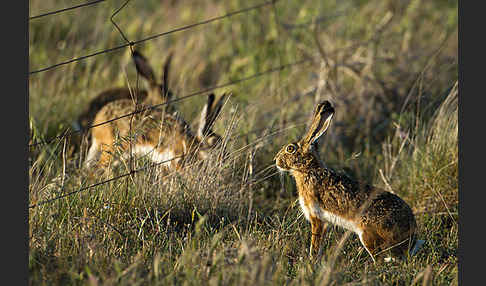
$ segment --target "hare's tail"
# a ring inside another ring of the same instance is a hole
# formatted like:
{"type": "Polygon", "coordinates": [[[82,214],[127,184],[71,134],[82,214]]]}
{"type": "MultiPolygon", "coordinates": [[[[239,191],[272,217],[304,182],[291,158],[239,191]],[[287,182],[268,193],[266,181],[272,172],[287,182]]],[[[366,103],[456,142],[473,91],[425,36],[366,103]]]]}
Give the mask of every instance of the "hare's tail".
{"type": "Polygon", "coordinates": [[[412,256],[416,254],[420,251],[422,247],[425,242],[425,240],[423,240],[417,239],[415,244],[413,248],[409,250],[409,255],[412,256]]]}

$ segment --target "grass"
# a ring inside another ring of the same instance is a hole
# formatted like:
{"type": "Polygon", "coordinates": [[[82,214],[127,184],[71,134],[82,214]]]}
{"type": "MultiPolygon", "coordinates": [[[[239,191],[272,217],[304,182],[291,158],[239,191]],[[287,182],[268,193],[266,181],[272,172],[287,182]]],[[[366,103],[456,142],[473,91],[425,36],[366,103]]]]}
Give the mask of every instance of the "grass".
{"type": "MultiPolygon", "coordinates": [[[[159,73],[169,51],[174,51],[170,83],[176,97],[264,72],[275,67],[305,59],[314,60],[216,90],[217,95],[229,90],[234,93],[224,107],[214,129],[228,140],[229,159],[218,162],[216,156],[185,168],[183,172],[171,173],[147,166],[151,163],[141,157],[133,166],[144,170],[45,204],[38,203],[130,171],[125,163],[98,177],[88,178],[78,164],[84,153],[70,154],[70,140],[59,140],[32,149],[29,161],[29,205],[39,204],[29,210],[29,283],[37,285],[68,284],[80,285],[283,285],[458,285],[458,167],[457,122],[458,80],[457,1],[323,1],[284,1],[187,30],[178,32],[136,45],[159,73]],[[337,227],[329,227],[323,241],[324,256],[319,260],[309,259],[310,225],[300,213],[294,182],[288,175],[283,178],[283,187],[274,167],[273,157],[282,145],[299,138],[304,132],[316,101],[330,99],[337,109],[333,122],[320,145],[320,156],[331,168],[396,193],[407,201],[415,213],[421,237],[426,240],[423,250],[407,261],[373,264],[356,237],[337,227]]],[[[33,140],[49,139],[63,132],[95,95],[109,87],[137,85],[136,73],[127,48],[34,74],[29,77],[29,117],[33,140]]],[[[30,71],[126,43],[109,18],[125,1],[107,1],[92,6],[29,21],[29,55],[30,71]]],[[[129,1],[114,19],[128,38],[133,41],[261,3],[257,1],[150,1],[129,1]]],[[[200,95],[176,103],[176,107],[189,122],[195,121],[206,96],[200,95]]],[[[30,1],[31,16],[73,5],[70,1],[30,1]]]]}

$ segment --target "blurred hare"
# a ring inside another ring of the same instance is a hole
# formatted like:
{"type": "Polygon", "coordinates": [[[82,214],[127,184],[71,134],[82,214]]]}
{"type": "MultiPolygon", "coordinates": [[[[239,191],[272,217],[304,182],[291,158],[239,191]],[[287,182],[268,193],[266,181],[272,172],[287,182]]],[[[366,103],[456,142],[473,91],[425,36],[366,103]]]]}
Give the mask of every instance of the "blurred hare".
{"type": "MultiPolygon", "coordinates": [[[[323,134],[329,126],[335,110],[327,100],[318,104],[314,112],[312,124],[307,132],[300,141],[288,144],[281,149],[275,157],[276,165],[280,171],[289,171],[296,181],[300,206],[306,218],[311,224],[311,255],[318,250],[323,232],[323,226],[325,221],[338,225],[357,234],[362,244],[374,261],[377,255],[387,252],[393,256],[384,259],[403,257],[409,249],[416,244],[416,222],[411,208],[400,198],[394,194],[368,185],[360,183],[325,167],[321,162],[316,149],[317,141],[323,134]]],[[[409,253],[413,254],[418,250],[415,248],[409,253]]]]}
{"type": "Polygon", "coordinates": [[[115,150],[115,145],[119,145],[125,154],[131,152],[135,155],[147,155],[154,163],[160,163],[169,168],[176,169],[180,168],[185,157],[204,159],[208,156],[208,152],[221,142],[221,136],[212,131],[213,124],[220,112],[225,98],[230,94],[223,94],[217,101],[214,94],[208,95],[206,103],[202,110],[198,128],[195,134],[191,131],[190,126],[176,113],[167,108],[164,104],[168,102],[167,94],[160,94],[165,90],[150,79],[154,79],[152,70],[143,57],[138,53],[134,53],[134,58],[138,72],[152,83],[147,95],[139,107],[143,111],[134,113],[135,103],[129,99],[122,99],[110,102],[103,106],[96,115],[93,121],[93,125],[99,125],[91,129],[92,140],[84,166],[89,168],[96,164],[107,166],[115,150]],[[152,105],[159,105],[153,109],[152,105]]]}

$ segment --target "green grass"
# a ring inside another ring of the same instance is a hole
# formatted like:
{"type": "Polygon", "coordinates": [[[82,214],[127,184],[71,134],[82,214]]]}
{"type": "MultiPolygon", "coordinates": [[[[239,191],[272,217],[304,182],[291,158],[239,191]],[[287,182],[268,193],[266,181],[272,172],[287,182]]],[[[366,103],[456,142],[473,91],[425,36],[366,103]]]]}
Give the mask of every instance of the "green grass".
{"type": "MultiPolygon", "coordinates": [[[[307,1],[277,1],[275,11],[271,5],[188,30],[175,33],[137,45],[159,74],[168,51],[174,51],[170,83],[176,97],[252,75],[311,56],[313,61],[216,90],[216,94],[231,90],[232,94],[214,128],[228,139],[229,160],[219,162],[213,157],[174,174],[153,168],[29,209],[29,284],[158,285],[445,285],[458,285],[458,185],[457,104],[458,54],[457,1],[307,1]],[[331,168],[396,193],[406,200],[415,212],[421,238],[427,240],[423,250],[407,261],[374,265],[355,236],[337,227],[329,227],[323,241],[324,254],[320,261],[309,258],[310,226],[299,210],[294,182],[287,174],[284,178],[284,192],[272,160],[282,145],[298,138],[303,134],[316,101],[329,98],[336,107],[336,115],[320,146],[321,157],[331,168]]],[[[127,48],[52,69],[29,77],[29,117],[33,139],[47,139],[57,135],[70,125],[97,94],[109,87],[136,85],[136,73],[127,48]]],[[[33,70],[123,44],[124,40],[110,21],[111,14],[125,1],[106,1],[96,5],[29,21],[29,64],[33,70]]],[[[260,3],[261,1],[151,1],[131,1],[115,18],[125,35],[133,41],[260,3]]],[[[127,172],[127,164],[122,164],[108,173],[89,179],[79,167],[79,154],[69,155],[70,141],[59,140],[31,150],[29,176],[29,205],[35,204],[127,172]]],[[[206,97],[199,95],[175,104],[189,122],[195,121],[206,97]]],[[[30,1],[31,16],[73,5],[70,1],[30,1]]],[[[143,158],[135,162],[135,168],[142,168],[151,163],[143,158]]]]}

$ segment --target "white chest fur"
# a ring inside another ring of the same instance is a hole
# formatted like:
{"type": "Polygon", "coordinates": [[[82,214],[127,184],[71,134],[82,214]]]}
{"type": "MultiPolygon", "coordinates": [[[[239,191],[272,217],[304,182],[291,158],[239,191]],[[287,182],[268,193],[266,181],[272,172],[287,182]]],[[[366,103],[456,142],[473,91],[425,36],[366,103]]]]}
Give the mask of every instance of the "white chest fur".
{"type": "Polygon", "coordinates": [[[332,224],[340,226],[346,229],[354,232],[359,235],[362,231],[354,222],[350,221],[323,209],[317,204],[310,202],[312,203],[305,204],[303,197],[299,196],[299,202],[302,210],[307,220],[310,220],[310,216],[317,217],[321,219],[321,220],[325,220],[332,224]]]}
{"type": "Polygon", "coordinates": [[[306,219],[309,221],[310,219],[310,213],[308,208],[305,204],[303,198],[304,197],[299,196],[299,203],[302,210],[306,219]]]}
{"type": "MultiPolygon", "coordinates": [[[[159,150],[155,149],[151,146],[147,145],[137,145],[133,147],[133,152],[134,154],[143,155],[147,155],[152,161],[156,163],[160,163],[165,161],[170,160],[175,157],[174,152],[173,152],[169,150],[164,150],[163,152],[159,152],[159,150]]],[[[171,162],[169,161],[162,164],[163,165],[168,166],[171,162]]]]}

